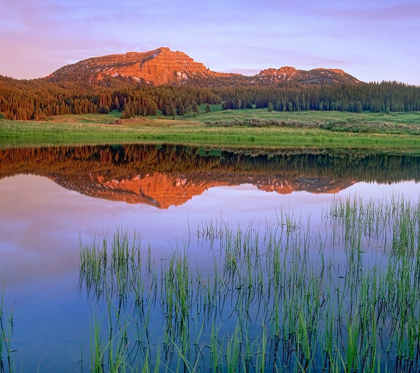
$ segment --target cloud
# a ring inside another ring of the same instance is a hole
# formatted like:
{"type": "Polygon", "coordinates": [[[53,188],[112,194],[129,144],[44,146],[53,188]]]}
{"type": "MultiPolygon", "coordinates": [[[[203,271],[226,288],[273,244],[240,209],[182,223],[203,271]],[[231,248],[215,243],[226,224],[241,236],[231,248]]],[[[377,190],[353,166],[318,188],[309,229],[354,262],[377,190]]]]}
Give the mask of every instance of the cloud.
{"type": "Polygon", "coordinates": [[[2,41],[2,52],[0,56],[0,74],[23,78],[33,78],[47,75],[61,66],[94,56],[132,51],[143,51],[165,46],[186,52],[193,58],[214,70],[258,70],[268,67],[291,65],[306,69],[320,66],[350,68],[353,75],[370,75],[377,80],[378,65],[391,76],[396,72],[394,55],[398,55],[399,79],[406,81],[409,72],[414,72],[418,55],[415,48],[420,42],[420,4],[411,2],[400,3],[396,0],[372,0],[368,2],[338,0],[334,2],[302,0],[298,4],[290,0],[235,0],[227,2],[202,0],[199,4],[191,0],[172,1],[164,0],[145,1],[141,0],[135,2],[124,0],[117,2],[109,0],[83,2],[79,0],[41,0],[30,2],[23,0],[2,0],[3,17],[0,21],[0,37],[2,41]]]}

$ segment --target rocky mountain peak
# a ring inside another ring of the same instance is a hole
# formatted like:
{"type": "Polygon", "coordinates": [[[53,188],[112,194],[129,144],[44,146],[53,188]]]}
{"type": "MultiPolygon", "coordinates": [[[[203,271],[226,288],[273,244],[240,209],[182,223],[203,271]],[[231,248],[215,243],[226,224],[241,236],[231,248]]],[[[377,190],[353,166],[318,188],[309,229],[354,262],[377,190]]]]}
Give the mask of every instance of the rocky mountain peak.
{"type": "Polygon", "coordinates": [[[231,79],[247,84],[274,84],[286,81],[290,81],[305,84],[322,84],[359,83],[357,79],[339,69],[325,69],[321,68],[308,71],[300,70],[290,66],[285,66],[278,69],[272,68],[263,70],[258,74],[252,77],[243,76],[239,74],[221,73],[211,71],[202,63],[196,61],[183,52],[173,51],[167,47],[161,47],[147,52],[128,52],[124,54],[117,54],[90,58],[77,63],[65,66],[51,74],[47,79],[52,81],[69,80],[93,82],[118,77],[129,78],[140,83],[159,85],[175,85],[188,83],[189,80],[199,79],[218,78],[225,78],[225,84],[229,85],[231,79]]]}

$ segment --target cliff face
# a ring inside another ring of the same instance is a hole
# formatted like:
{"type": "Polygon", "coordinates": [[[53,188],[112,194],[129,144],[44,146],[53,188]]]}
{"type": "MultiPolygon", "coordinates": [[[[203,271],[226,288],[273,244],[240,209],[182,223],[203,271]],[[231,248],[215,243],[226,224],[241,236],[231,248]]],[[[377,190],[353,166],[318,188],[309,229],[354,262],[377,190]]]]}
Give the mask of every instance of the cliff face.
{"type": "Polygon", "coordinates": [[[90,80],[101,80],[107,77],[129,77],[139,82],[150,83],[157,85],[174,84],[184,82],[194,78],[221,77],[228,77],[232,75],[213,72],[207,68],[201,63],[195,61],[183,52],[173,51],[166,47],[162,47],[155,50],[141,53],[135,52],[130,52],[120,55],[111,55],[100,57],[96,57],[81,61],[75,64],[66,66],[56,71],[47,78],[54,79],[60,79],[80,73],[84,76],[88,74],[90,80]]]}
{"type": "Polygon", "coordinates": [[[305,84],[322,84],[359,83],[357,79],[341,70],[333,69],[316,69],[308,71],[298,70],[292,67],[283,67],[279,69],[269,68],[252,77],[244,76],[239,74],[221,73],[212,71],[201,63],[195,61],[185,53],[177,51],[172,51],[165,46],[148,52],[129,52],[125,54],[111,55],[91,58],[71,65],[64,66],[50,75],[45,79],[52,81],[70,80],[84,82],[93,82],[116,77],[130,78],[140,83],[160,85],[184,84],[191,80],[198,79],[202,82],[211,83],[213,78],[224,78],[224,84],[229,85],[236,83],[248,85],[259,84],[274,84],[289,81],[305,84]]]}

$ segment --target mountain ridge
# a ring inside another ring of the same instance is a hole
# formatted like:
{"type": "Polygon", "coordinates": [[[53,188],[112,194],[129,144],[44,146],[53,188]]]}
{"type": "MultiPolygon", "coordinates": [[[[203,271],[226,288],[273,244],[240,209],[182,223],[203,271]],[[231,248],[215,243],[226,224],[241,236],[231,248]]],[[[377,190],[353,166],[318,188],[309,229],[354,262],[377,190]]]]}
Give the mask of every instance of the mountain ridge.
{"type": "Polygon", "coordinates": [[[161,47],[150,51],[142,52],[128,52],[124,54],[115,54],[90,58],[62,67],[43,79],[55,82],[69,80],[97,82],[110,78],[127,78],[143,84],[164,85],[178,85],[187,84],[191,81],[210,81],[218,79],[230,80],[248,85],[255,85],[276,84],[284,82],[294,82],[302,84],[330,84],[351,83],[356,84],[361,83],[358,79],[340,69],[316,68],[308,71],[304,70],[299,70],[293,67],[285,66],[278,69],[274,68],[262,69],[260,73],[253,76],[247,76],[235,73],[225,73],[213,71],[208,68],[202,63],[195,60],[183,52],[171,50],[167,47],[161,47]]]}

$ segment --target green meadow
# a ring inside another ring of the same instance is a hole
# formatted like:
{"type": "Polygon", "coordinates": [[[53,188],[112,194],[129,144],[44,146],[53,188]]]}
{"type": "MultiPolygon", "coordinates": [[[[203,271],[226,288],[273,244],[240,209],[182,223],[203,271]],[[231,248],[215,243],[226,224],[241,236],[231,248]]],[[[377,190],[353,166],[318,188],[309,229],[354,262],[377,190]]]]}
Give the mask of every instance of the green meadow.
{"type": "Polygon", "coordinates": [[[160,116],[125,119],[116,124],[121,113],[115,111],[108,114],[69,115],[53,117],[44,122],[0,120],[0,147],[78,144],[146,142],[157,143],[161,142],[215,146],[290,147],[338,146],[395,148],[408,147],[416,147],[420,145],[420,113],[363,113],[359,114],[336,112],[269,112],[265,109],[228,110],[222,111],[220,105],[212,105],[210,113],[205,113],[205,106],[201,105],[199,114],[194,116],[169,118],[160,116]]]}

